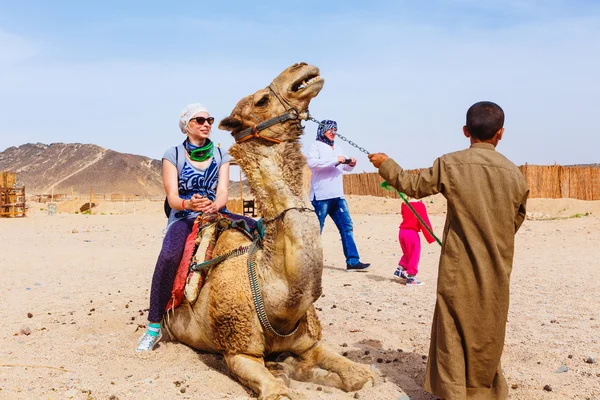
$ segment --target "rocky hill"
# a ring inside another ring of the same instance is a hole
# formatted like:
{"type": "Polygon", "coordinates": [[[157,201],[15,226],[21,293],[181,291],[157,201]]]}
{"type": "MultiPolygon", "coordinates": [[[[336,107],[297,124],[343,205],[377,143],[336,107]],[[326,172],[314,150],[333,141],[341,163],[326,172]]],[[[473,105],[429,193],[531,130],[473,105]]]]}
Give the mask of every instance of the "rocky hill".
{"type": "MultiPolygon", "coordinates": [[[[129,195],[160,196],[164,194],[161,161],[138,155],[121,153],[91,144],[72,143],[34,144],[30,143],[16,147],[11,147],[0,153],[0,171],[12,171],[17,173],[17,186],[25,186],[27,194],[56,194],[89,193],[90,188],[96,193],[117,193],[129,195]]],[[[234,197],[239,195],[239,181],[230,183],[230,194],[234,197]]],[[[246,181],[243,181],[244,195],[249,195],[249,188],[246,181]]]]}

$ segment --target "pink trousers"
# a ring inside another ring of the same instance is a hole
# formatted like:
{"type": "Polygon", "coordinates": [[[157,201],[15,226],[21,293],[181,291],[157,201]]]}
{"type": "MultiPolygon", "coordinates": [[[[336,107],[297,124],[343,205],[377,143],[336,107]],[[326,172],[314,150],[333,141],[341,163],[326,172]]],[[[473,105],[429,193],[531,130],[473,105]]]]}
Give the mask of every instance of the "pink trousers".
{"type": "Polygon", "coordinates": [[[417,275],[418,271],[418,265],[420,260],[421,244],[419,234],[417,231],[410,229],[399,229],[399,241],[403,254],[398,264],[403,267],[409,275],[417,275]]]}

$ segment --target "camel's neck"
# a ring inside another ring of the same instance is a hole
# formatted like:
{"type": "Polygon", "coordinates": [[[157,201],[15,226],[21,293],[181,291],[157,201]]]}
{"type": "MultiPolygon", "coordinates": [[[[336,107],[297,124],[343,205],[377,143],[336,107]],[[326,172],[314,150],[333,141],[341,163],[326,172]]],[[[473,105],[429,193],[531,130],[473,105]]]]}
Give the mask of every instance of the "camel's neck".
{"type": "MultiPolygon", "coordinates": [[[[272,219],[286,209],[293,207],[301,207],[305,205],[305,195],[303,187],[303,177],[306,164],[306,160],[300,151],[300,144],[295,142],[285,142],[279,145],[263,146],[255,146],[251,148],[251,154],[241,154],[234,156],[247,178],[262,216],[266,220],[272,219]]],[[[247,153],[236,149],[235,153],[247,153]]]]}
{"type": "MultiPolygon", "coordinates": [[[[263,243],[262,274],[266,285],[274,285],[271,289],[265,291],[265,301],[270,296],[272,301],[289,306],[279,308],[284,315],[267,311],[274,319],[284,325],[289,321],[295,318],[291,313],[300,318],[306,310],[318,297],[321,291],[322,259],[322,251],[318,221],[313,212],[302,212],[297,209],[286,212],[284,219],[266,223],[263,243]]],[[[300,144],[295,142],[285,142],[277,145],[269,145],[250,143],[246,146],[235,145],[230,152],[236,159],[247,178],[264,221],[268,221],[278,216],[285,210],[292,208],[310,208],[303,184],[306,161],[300,150],[300,144]]]]}

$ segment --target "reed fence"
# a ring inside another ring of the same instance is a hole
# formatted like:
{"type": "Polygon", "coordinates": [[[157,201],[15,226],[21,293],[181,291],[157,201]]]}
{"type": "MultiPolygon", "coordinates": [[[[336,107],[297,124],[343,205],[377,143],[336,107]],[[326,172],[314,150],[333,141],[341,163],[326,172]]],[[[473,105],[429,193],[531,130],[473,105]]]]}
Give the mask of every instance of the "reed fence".
{"type": "MultiPolygon", "coordinates": [[[[571,198],[583,200],[600,200],[600,167],[594,166],[547,166],[526,165],[519,167],[525,178],[530,188],[530,198],[571,198]]],[[[361,173],[344,175],[344,193],[350,195],[368,195],[380,197],[397,198],[399,197],[395,191],[389,191],[379,187],[383,180],[378,173],[361,173]]],[[[418,174],[420,169],[406,171],[412,174],[418,174]]]]}
{"type": "MultiPolygon", "coordinates": [[[[551,166],[525,165],[519,167],[525,178],[530,188],[530,198],[571,198],[583,200],[600,200],[600,166],[551,166]]],[[[27,195],[27,200],[43,203],[73,200],[85,202],[133,202],[145,200],[164,202],[164,195],[152,196],[130,195],[115,193],[95,193],[63,193],[27,195]]],[[[383,180],[377,172],[367,173],[345,174],[343,177],[344,193],[348,195],[367,195],[379,197],[395,198],[399,197],[395,191],[389,191],[379,187],[383,180]]],[[[236,198],[237,193],[230,193],[230,197],[227,207],[241,213],[243,200],[236,198]]],[[[0,177],[0,187],[13,187],[16,180],[14,174],[3,173],[0,177]]],[[[303,182],[304,190],[309,193],[311,171],[306,168],[303,182]]],[[[406,171],[411,174],[419,174],[420,168],[406,171]]],[[[12,197],[10,203],[14,203],[12,197]]],[[[24,188],[22,194],[24,198],[24,188]]]]}

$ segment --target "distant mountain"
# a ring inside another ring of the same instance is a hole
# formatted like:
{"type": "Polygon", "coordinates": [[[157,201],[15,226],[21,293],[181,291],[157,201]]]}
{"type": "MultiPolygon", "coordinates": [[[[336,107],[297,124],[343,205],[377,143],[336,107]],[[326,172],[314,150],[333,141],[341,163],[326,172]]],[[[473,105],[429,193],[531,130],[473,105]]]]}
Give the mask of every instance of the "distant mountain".
{"type": "Polygon", "coordinates": [[[54,190],[54,194],[63,193],[88,193],[91,187],[94,193],[118,193],[130,195],[134,194],[151,196],[163,193],[161,173],[161,162],[143,156],[121,153],[103,148],[96,145],[76,143],[72,144],[54,143],[49,145],[38,143],[8,148],[0,154],[0,170],[9,170],[17,173],[18,185],[25,185],[27,194],[46,194],[54,190]]]}
{"type": "MultiPolygon", "coordinates": [[[[116,193],[129,195],[159,196],[164,194],[162,179],[162,166],[161,161],[138,155],[121,153],[91,144],[72,143],[34,144],[29,143],[16,147],[11,147],[0,153],[0,171],[11,171],[17,173],[17,185],[26,187],[26,194],[50,194],[53,190],[55,194],[89,193],[90,187],[94,193],[116,193]]],[[[231,181],[229,191],[231,197],[239,196],[239,182],[231,181]]],[[[244,196],[248,196],[250,192],[248,183],[245,179],[242,183],[244,196]]]]}

